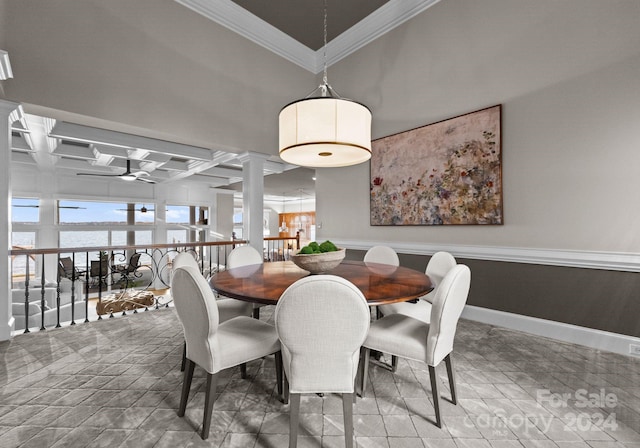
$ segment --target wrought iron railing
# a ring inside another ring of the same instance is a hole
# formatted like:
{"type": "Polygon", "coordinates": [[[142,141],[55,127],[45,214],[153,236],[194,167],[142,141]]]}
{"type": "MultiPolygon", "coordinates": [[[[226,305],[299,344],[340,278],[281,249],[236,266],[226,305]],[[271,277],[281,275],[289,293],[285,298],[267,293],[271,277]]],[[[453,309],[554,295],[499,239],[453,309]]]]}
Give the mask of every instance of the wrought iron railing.
{"type": "MultiPolygon", "coordinates": [[[[13,266],[24,264],[20,272],[12,272],[11,299],[16,331],[28,333],[39,325],[40,330],[53,327],[58,328],[64,323],[74,325],[79,321],[102,320],[106,314],[111,318],[117,313],[137,312],[142,308],[146,310],[169,306],[170,295],[166,294],[170,286],[172,261],[179,252],[191,251],[199,264],[202,273],[208,276],[225,267],[228,253],[238,245],[248,244],[247,240],[233,240],[229,241],[163,244],[153,245],[35,249],[15,248],[9,252],[13,266]]],[[[300,235],[293,237],[276,237],[264,238],[264,260],[268,262],[288,259],[289,254],[299,249],[300,235]]]]}
{"type": "MultiPolygon", "coordinates": [[[[120,312],[125,315],[130,311],[146,310],[169,306],[171,296],[167,293],[170,286],[172,261],[179,252],[190,251],[196,257],[203,275],[211,275],[225,267],[228,253],[238,245],[248,244],[246,240],[233,240],[229,241],[163,244],[132,246],[84,247],[39,249],[15,248],[9,251],[13,272],[11,289],[12,313],[15,319],[15,331],[27,333],[37,328],[41,330],[95,320],[101,320],[107,315],[111,318],[120,312]]],[[[300,248],[300,234],[293,237],[269,237],[264,240],[264,262],[286,260],[300,248]]]]}
{"type": "Polygon", "coordinates": [[[236,246],[248,243],[244,239],[219,242],[204,242],[154,245],[34,249],[14,249],[10,251],[12,264],[22,264],[19,258],[24,257],[22,272],[12,272],[11,298],[16,330],[22,330],[27,333],[38,324],[41,331],[49,327],[60,327],[62,322],[69,322],[72,326],[81,319],[89,323],[91,316],[100,321],[106,313],[112,318],[115,312],[136,311],[140,308],[167,306],[169,302],[163,303],[163,295],[155,293],[167,290],[170,285],[171,263],[177,252],[190,251],[195,255],[203,273],[210,274],[225,267],[227,254],[236,246]],[[89,308],[95,302],[95,314],[89,308]]]}

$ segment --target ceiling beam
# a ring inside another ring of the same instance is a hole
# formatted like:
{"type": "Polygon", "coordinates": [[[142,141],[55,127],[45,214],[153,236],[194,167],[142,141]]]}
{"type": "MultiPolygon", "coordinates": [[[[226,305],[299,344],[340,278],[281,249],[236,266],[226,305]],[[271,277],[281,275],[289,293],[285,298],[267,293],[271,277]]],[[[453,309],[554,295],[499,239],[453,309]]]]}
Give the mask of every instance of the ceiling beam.
{"type": "Polygon", "coordinates": [[[119,132],[64,122],[57,122],[51,131],[49,136],[65,139],[120,147],[128,149],[143,149],[152,152],[156,152],[168,154],[172,156],[204,161],[211,161],[213,157],[214,152],[208,149],[187,145],[119,132]]]}

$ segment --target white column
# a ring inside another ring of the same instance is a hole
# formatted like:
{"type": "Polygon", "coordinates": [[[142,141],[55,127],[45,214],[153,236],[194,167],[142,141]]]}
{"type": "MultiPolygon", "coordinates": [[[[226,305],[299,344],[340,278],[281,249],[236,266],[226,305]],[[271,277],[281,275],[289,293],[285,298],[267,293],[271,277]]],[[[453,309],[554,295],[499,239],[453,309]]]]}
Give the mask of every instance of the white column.
{"type": "Polygon", "coordinates": [[[0,219],[0,341],[9,340],[14,327],[14,319],[12,315],[11,302],[11,268],[9,260],[9,249],[11,245],[12,220],[11,209],[11,126],[17,117],[16,113],[19,109],[19,104],[7,101],[0,100],[0,210],[4,210],[5,220],[0,219]]]}
{"type": "Polygon", "coordinates": [[[263,225],[264,181],[264,162],[268,159],[269,155],[250,152],[242,154],[239,158],[243,167],[243,238],[249,240],[249,244],[261,253],[263,253],[263,225]]]}
{"type": "MultiPolygon", "coordinates": [[[[36,247],[41,248],[58,248],[58,233],[55,222],[56,200],[53,193],[48,192],[44,192],[40,200],[39,217],[40,226],[36,242],[36,247]]],[[[55,282],[57,277],[57,256],[53,255],[48,255],[44,257],[46,261],[45,266],[46,279],[50,282],[55,282]]],[[[43,173],[42,176],[46,176],[47,180],[43,185],[56,185],[55,179],[52,173],[43,173]]],[[[37,256],[37,272],[36,276],[39,277],[41,268],[40,264],[41,256],[37,256]]]]}
{"type": "MultiPolygon", "coordinates": [[[[162,193],[158,195],[155,201],[155,230],[153,236],[153,244],[167,244],[166,205],[167,205],[165,191],[162,189],[162,193]],[[158,199],[158,197],[162,197],[162,199],[158,199]]],[[[154,263],[158,270],[158,276],[154,279],[153,288],[156,289],[164,289],[170,282],[170,272],[167,266],[167,257],[165,256],[167,249],[161,249],[163,250],[153,252],[153,257],[154,263]]]]}

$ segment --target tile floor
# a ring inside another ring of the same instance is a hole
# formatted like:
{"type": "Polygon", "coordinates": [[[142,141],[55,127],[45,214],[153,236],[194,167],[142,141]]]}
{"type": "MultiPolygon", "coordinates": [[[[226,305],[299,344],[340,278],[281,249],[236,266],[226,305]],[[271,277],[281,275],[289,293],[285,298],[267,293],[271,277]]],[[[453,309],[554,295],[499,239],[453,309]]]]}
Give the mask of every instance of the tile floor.
{"type": "MultiPolygon", "coordinates": [[[[272,357],[250,363],[248,380],[241,380],[238,368],[226,372],[218,385],[210,438],[203,442],[197,433],[203,415],[204,375],[197,368],[185,419],[177,416],[182,375],[179,369],[183,339],[179,323],[172,307],[53,330],[22,335],[0,345],[0,447],[198,447],[279,448],[288,446],[288,409],[276,397],[274,361],[272,357]]],[[[378,362],[370,370],[371,379],[367,397],[356,402],[354,420],[357,447],[404,448],[621,448],[640,447],[640,359],[616,355],[461,319],[458,329],[455,354],[460,401],[457,407],[443,399],[444,428],[439,430],[433,423],[434,415],[426,366],[401,360],[395,375],[378,362]]],[[[340,397],[311,395],[303,398],[299,447],[344,447],[340,397]]],[[[269,308],[262,308],[262,319],[272,320],[269,308]]],[[[440,370],[441,379],[446,380],[444,368],[440,370]]],[[[443,395],[449,396],[444,382],[443,395]]]]}

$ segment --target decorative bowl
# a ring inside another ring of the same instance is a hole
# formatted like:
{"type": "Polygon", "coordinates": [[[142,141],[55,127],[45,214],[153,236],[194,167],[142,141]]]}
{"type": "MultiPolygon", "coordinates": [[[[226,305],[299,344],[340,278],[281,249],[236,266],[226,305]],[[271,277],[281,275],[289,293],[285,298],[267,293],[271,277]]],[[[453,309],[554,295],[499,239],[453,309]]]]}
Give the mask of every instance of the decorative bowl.
{"type": "Polygon", "coordinates": [[[291,255],[291,260],[300,268],[310,272],[312,274],[321,274],[330,271],[339,265],[345,257],[345,250],[344,248],[337,251],[320,253],[318,254],[301,254],[291,255]]]}

